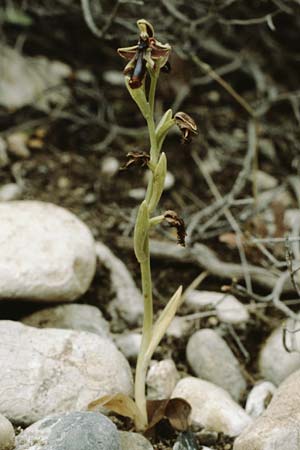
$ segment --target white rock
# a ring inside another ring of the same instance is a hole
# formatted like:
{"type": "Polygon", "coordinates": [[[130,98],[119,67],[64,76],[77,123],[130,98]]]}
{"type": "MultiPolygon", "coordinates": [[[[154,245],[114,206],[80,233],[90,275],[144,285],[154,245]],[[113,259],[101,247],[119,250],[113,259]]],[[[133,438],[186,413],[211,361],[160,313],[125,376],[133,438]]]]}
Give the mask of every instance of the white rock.
{"type": "Polygon", "coordinates": [[[274,189],[270,189],[272,190],[268,190],[261,192],[259,192],[257,198],[257,204],[261,205],[262,204],[269,204],[276,200],[276,203],[280,203],[284,208],[291,208],[293,204],[293,200],[292,196],[288,190],[278,190],[274,196],[274,189]]]}
{"type": "Polygon", "coordinates": [[[241,324],[247,322],[249,318],[249,314],[247,310],[243,304],[237,300],[233,295],[216,292],[206,291],[192,290],[186,294],[185,304],[195,310],[207,309],[209,307],[216,310],[216,314],[220,321],[222,322],[234,324],[241,324]]]}
{"type": "Polygon", "coordinates": [[[41,328],[57,328],[91,332],[110,339],[109,324],[103,317],[99,309],[94,306],[83,304],[67,304],[65,305],[61,305],[40,310],[22,319],[22,323],[31,326],[41,328]]]}
{"type": "Polygon", "coordinates": [[[300,436],[300,416],[299,412],[300,396],[300,371],[297,371],[288,377],[279,387],[275,393],[271,402],[266,411],[254,421],[252,425],[246,428],[242,434],[238,437],[234,444],[234,450],[299,450],[300,436]]]}
{"type": "Polygon", "coordinates": [[[146,189],[144,188],[132,188],[134,189],[130,189],[130,192],[129,190],[128,194],[132,199],[137,200],[143,200],[145,197],[146,193],[146,189]]]}
{"type": "Polygon", "coordinates": [[[77,298],[87,290],[94,275],[96,263],[94,240],[88,228],[78,218],[68,211],[53,204],[34,201],[17,201],[0,203],[0,219],[1,225],[0,244],[1,248],[0,261],[0,299],[19,299],[49,301],[72,301],[77,298]]]}
{"type": "Polygon", "coordinates": [[[0,450],[12,450],[15,446],[15,434],[14,429],[11,423],[4,415],[0,414],[0,450]]]}
{"type": "Polygon", "coordinates": [[[22,189],[18,184],[14,183],[10,183],[3,185],[0,189],[0,200],[1,202],[6,201],[16,200],[20,198],[22,195],[22,189]]]}
{"type": "Polygon", "coordinates": [[[187,377],[178,382],[172,394],[172,398],[179,397],[188,401],[192,407],[191,418],[195,424],[204,426],[206,428],[213,431],[222,432],[231,436],[237,436],[250,424],[252,420],[246,413],[232,398],[225,390],[209,382],[193,377],[187,377]]]}
{"type": "Polygon", "coordinates": [[[269,174],[263,171],[259,170],[258,169],[255,173],[257,188],[259,191],[263,191],[275,188],[278,184],[278,182],[276,178],[269,174]]]}
{"type": "Polygon", "coordinates": [[[286,226],[291,230],[293,229],[293,226],[295,222],[299,223],[300,221],[300,213],[299,209],[293,208],[289,208],[291,209],[287,209],[284,214],[284,221],[286,226]]]}
{"type": "Polygon", "coordinates": [[[110,84],[114,86],[124,86],[124,76],[122,72],[113,70],[108,70],[103,72],[103,79],[110,84]]]}
{"type": "Polygon", "coordinates": [[[101,162],[101,172],[104,176],[111,177],[112,177],[119,171],[120,165],[119,161],[115,158],[110,156],[106,156],[108,157],[104,157],[101,162]]]}
{"type": "Polygon", "coordinates": [[[140,348],[141,344],[142,336],[140,333],[135,333],[133,332],[131,333],[122,334],[118,335],[114,335],[114,340],[117,346],[127,359],[129,359],[136,360],[139,353],[140,348]]]}
{"type": "Polygon", "coordinates": [[[26,133],[22,132],[17,132],[8,136],[7,140],[9,152],[16,156],[20,158],[24,158],[25,159],[30,157],[30,152],[27,146],[28,135],[26,133]]]}
{"type": "Polygon", "coordinates": [[[0,321],[0,399],[0,412],[6,416],[15,423],[30,424],[52,413],[78,410],[85,410],[90,402],[101,396],[121,392],[131,395],[132,389],[132,380],[131,371],[127,361],[111,341],[91,333],[56,329],[40,329],[29,327],[18,322],[0,321]]]}
{"type": "Polygon", "coordinates": [[[135,324],[141,320],[144,310],[142,293],[138,290],[132,277],[124,263],[111,252],[109,248],[102,243],[98,242],[97,241],[96,248],[97,255],[100,261],[106,268],[110,270],[110,274],[112,286],[116,296],[109,306],[109,311],[113,316],[118,315],[122,317],[128,324],[135,324]]]}
{"type": "Polygon", "coordinates": [[[180,338],[184,336],[188,335],[193,325],[193,322],[191,321],[186,320],[184,316],[175,316],[166,331],[166,336],[177,338],[180,338]]]}
{"type": "Polygon", "coordinates": [[[225,340],[220,337],[217,332],[211,329],[203,329],[194,333],[190,338],[187,345],[186,352],[187,361],[195,374],[199,377],[215,384],[221,387],[231,394],[232,397],[237,401],[241,398],[246,388],[246,383],[240,368],[239,362],[227,344],[225,340]]]}
{"type": "Polygon", "coordinates": [[[23,57],[17,50],[1,44],[0,49],[1,56],[0,63],[0,71],[1,75],[0,82],[0,104],[7,108],[19,108],[34,103],[34,107],[47,111],[54,103],[62,108],[66,103],[70,96],[70,90],[67,86],[63,85],[63,79],[67,77],[71,74],[71,68],[65,64],[58,61],[50,61],[43,57],[23,57]]]}
{"type": "Polygon", "coordinates": [[[262,381],[255,385],[250,392],[247,399],[245,410],[251,417],[256,418],[260,416],[266,409],[270,402],[276,390],[276,388],[274,384],[270,382],[266,381],[262,381]]]}
{"type": "MultiPolygon", "coordinates": [[[[277,327],[267,339],[262,348],[259,355],[258,365],[261,377],[277,385],[278,385],[289,375],[300,368],[300,352],[287,352],[283,344],[283,331],[282,327],[277,327]]],[[[291,348],[290,338],[292,338],[300,344],[300,333],[292,333],[294,334],[287,333],[286,336],[288,340],[288,347],[291,348]]],[[[300,328],[300,321],[293,325],[292,321],[288,320],[287,323],[287,328],[292,330],[300,328]]],[[[297,348],[300,348],[299,344],[297,348]]]]}
{"type": "Polygon", "coordinates": [[[146,381],[148,389],[147,390],[147,397],[152,400],[157,400],[166,399],[170,397],[180,377],[175,365],[174,361],[171,359],[166,359],[161,361],[152,361],[147,375],[146,381]]]}

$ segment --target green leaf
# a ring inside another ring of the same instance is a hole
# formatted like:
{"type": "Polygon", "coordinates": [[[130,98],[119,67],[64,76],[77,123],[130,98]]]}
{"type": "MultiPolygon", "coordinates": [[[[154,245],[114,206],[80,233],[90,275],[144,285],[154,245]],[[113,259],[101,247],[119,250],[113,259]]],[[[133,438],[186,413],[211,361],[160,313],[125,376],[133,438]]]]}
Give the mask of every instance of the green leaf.
{"type": "Polygon", "coordinates": [[[156,322],[153,327],[152,337],[146,352],[145,360],[149,362],[155,350],[159,344],[166,331],[170,324],[183,300],[182,295],[182,285],[177,290],[173,295],[158,318],[156,322]]]}

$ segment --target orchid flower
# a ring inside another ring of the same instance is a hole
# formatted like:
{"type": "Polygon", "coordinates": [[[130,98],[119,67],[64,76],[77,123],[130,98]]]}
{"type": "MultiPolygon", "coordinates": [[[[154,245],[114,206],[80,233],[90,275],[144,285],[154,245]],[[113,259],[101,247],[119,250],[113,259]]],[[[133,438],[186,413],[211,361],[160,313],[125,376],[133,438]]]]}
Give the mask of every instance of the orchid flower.
{"type": "Polygon", "coordinates": [[[144,19],[140,19],[137,23],[140,33],[139,39],[137,44],[131,47],[121,48],[118,49],[118,54],[125,59],[130,60],[126,66],[123,73],[130,76],[129,85],[133,90],[141,86],[145,78],[147,68],[150,71],[160,70],[167,63],[171,47],[169,44],[161,44],[154,36],[154,30],[151,24],[144,19]]]}

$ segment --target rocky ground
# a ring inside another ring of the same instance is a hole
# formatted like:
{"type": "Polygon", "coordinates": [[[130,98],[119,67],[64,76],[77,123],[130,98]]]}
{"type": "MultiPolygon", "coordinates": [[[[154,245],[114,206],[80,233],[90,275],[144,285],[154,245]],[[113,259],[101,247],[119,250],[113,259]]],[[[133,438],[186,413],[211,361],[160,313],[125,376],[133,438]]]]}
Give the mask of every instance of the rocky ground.
{"type": "Polygon", "coordinates": [[[102,1],[34,0],[30,2],[7,1],[0,4],[0,241],[0,450],[111,450],[196,450],[296,450],[300,448],[299,423],[300,343],[299,339],[300,265],[299,232],[300,228],[299,61],[299,1],[272,0],[247,2],[225,1],[159,1],[155,7],[147,1],[102,1]],[[132,235],[137,208],[145,192],[147,174],[145,168],[121,170],[129,151],[148,151],[145,125],[123,84],[123,62],[116,53],[117,47],[133,45],[136,39],[135,21],[143,16],[154,23],[159,40],[172,44],[171,73],[161,75],[157,97],[156,118],[171,106],[174,111],[183,110],[194,116],[200,132],[190,144],[180,144],[180,137],[175,131],[165,142],[169,171],[160,210],[175,209],[186,221],[187,247],[176,246],[176,237],[168,226],[157,228],[152,236],[152,259],[155,313],[156,317],[179,284],[185,289],[202,273],[202,283],[193,285],[155,354],[146,379],[149,400],[182,397],[192,406],[189,428],[181,433],[164,421],[147,437],[134,433],[132,422],[118,415],[87,411],[88,404],[99,396],[119,392],[132,395],[135,365],[141,338],[142,301],[139,268],[132,250],[132,235]]]}

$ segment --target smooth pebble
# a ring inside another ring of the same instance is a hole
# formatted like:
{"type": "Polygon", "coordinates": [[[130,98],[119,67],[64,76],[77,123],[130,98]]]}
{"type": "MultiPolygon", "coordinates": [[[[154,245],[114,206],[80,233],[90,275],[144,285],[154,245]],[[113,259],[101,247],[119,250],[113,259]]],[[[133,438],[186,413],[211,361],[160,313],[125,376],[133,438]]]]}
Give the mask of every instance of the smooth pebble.
{"type": "Polygon", "coordinates": [[[69,211],[53,204],[36,201],[13,201],[0,203],[0,213],[1,231],[0,242],[1,246],[0,263],[0,299],[7,299],[51,302],[73,301],[85,292],[89,287],[95,272],[96,260],[94,241],[91,233],[85,224],[69,211]]]}
{"type": "Polygon", "coordinates": [[[194,373],[199,377],[217,385],[229,392],[236,401],[240,399],[246,388],[246,382],[241,371],[239,362],[224,339],[218,333],[212,329],[203,329],[194,333],[189,340],[186,349],[187,360],[194,373]]]}
{"type": "Polygon", "coordinates": [[[210,430],[224,433],[231,436],[237,436],[253,421],[250,417],[232,398],[225,390],[209,382],[193,377],[186,377],[178,382],[172,394],[172,398],[179,397],[184,399],[189,402],[192,408],[191,419],[196,425],[202,426],[210,430]]]}
{"type": "Polygon", "coordinates": [[[23,324],[39,328],[57,328],[91,332],[106,338],[110,338],[109,323],[104,318],[99,309],[94,306],[85,304],[66,304],[43,309],[23,318],[22,321],[23,324]]]}

